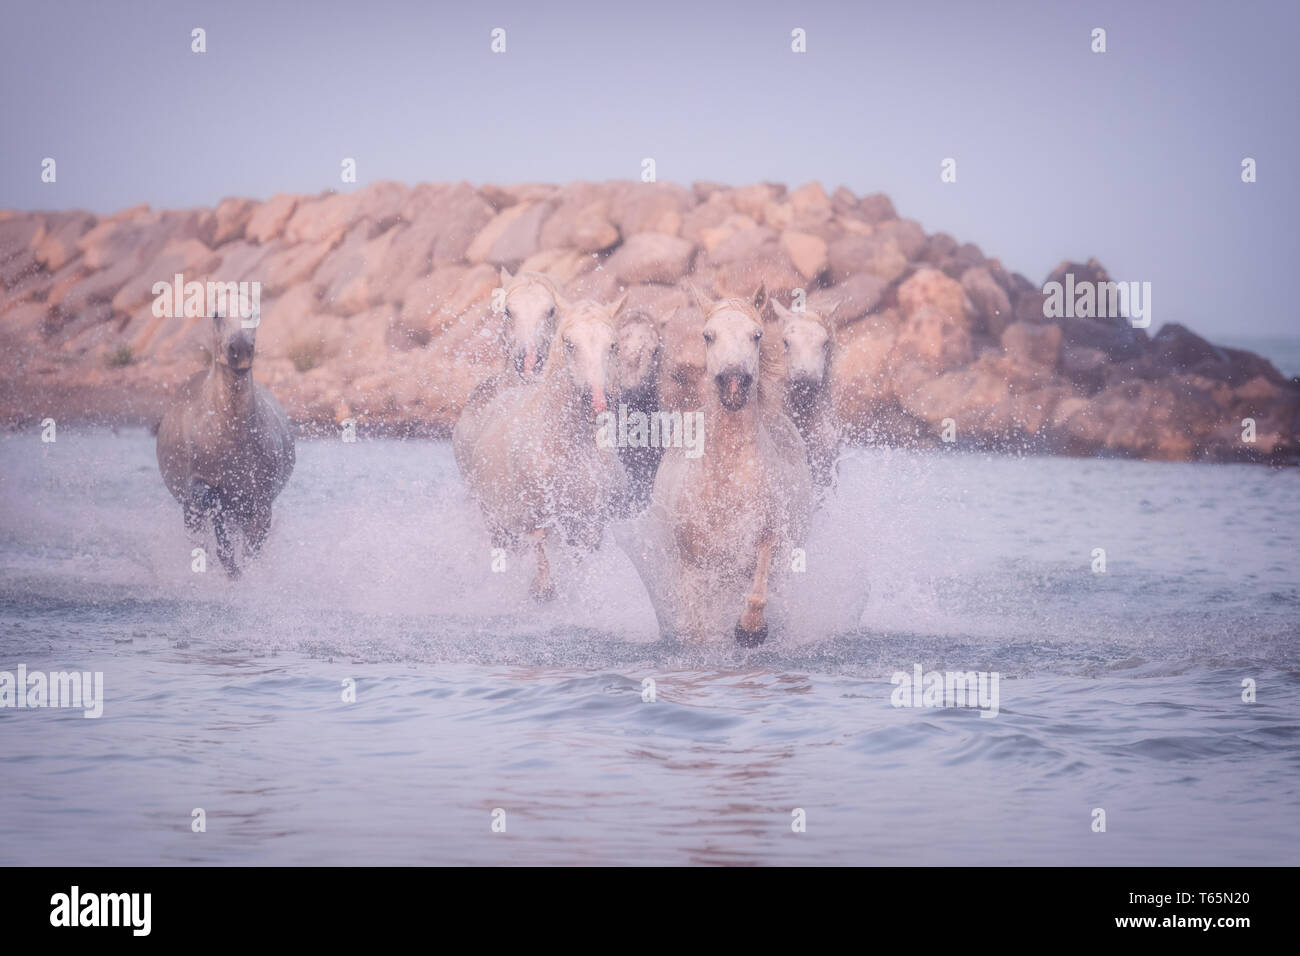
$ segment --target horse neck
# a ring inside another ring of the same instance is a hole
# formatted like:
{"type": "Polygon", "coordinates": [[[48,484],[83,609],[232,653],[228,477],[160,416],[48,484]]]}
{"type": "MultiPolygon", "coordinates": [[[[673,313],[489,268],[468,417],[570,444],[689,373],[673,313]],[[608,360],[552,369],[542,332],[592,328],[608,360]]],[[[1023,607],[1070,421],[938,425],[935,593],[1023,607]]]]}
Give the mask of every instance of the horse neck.
{"type": "Polygon", "coordinates": [[[528,401],[528,414],[553,431],[558,439],[577,438],[585,433],[589,424],[583,412],[582,403],[574,393],[562,363],[553,366],[549,360],[540,383],[528,401]]]}
{"type": "Polygon", "coordinates": [[[214,361],[208,376],[208,402],[223,420],[244,420],[252,417],[254,410],[254,389],[251,369],[246,373],[238,374],[224,364],[214,361]]]}
{"type": "Polygon", "coordinates": [[[753,450],[757,444],[760,424],[760,406],[756,395],[741,409],[737,411],[726,410],[714,396],[710,395],[705,407],[708,433],[708,453],[704,456],[707,468],[715,471],[730,472],[736,459],[753,450]]]}
{"type": "Polygon", "coordinates": [[[812,396],[811,400],[803,403],[793,401],[790,392],[786,390],[783,410],[791,420],[801,431],[807,426],[817,424],[828,416],[830,408],[830,391],[828,383],[824,383],[822,387],[812,396]]]}

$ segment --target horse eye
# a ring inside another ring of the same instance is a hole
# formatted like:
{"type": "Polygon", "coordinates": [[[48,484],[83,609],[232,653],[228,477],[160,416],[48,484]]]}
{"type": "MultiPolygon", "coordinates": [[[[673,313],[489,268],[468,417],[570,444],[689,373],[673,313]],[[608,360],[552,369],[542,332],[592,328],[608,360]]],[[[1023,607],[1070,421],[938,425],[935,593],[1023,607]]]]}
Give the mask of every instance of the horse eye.
{"type": "Polygon", "coordinates": [[[702,333],[704,340],[708,343],[712,343],[715,337],[713,332],[706,331],[702,333]]]}
{"type": "Polygon", "coordinates": [[[752,337],[755,342],[761,340],[763,334],[761,330],[754,332],[752,337]]]}
{"type": "Polygon", "coordinates": [[[571,352],[574,348],[574,343],[570,340],[566,338],[564,341],[565,347],[571,352]]]}
{"type": "Polygon", "coordinates": [[[513,318],[512,314],[509,308],[505,308],[503,313],[505,318],[509,320],[513,318]]]}
{"type": "Polygon", "coordinates": [[[554,306],[549,309],[547,317],[552,318],[556,315],[556,310],[554,306]]]}

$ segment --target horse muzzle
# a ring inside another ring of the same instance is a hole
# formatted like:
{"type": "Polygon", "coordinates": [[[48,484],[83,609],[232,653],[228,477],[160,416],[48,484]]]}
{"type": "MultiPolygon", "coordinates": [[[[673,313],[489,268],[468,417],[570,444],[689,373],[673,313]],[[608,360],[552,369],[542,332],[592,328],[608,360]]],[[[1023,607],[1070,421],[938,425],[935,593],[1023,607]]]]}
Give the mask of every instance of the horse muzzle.
{"type": "Polygon", "coordinates": [[[255,347],[253,339],[241,336],[230,341],[225,348],[225,358],[226,364],[235,370],[241,372],[252,368],[255,347]]]}
{"type": "Polygon", "coordinates": [[[739,370],[732,370],[720,373],[715,378],[715,382],[718,392],[719,400],[724,408],[733,411],[739,410],[746,405],[753,380],[753,376],[747,372],[739,370]]]}

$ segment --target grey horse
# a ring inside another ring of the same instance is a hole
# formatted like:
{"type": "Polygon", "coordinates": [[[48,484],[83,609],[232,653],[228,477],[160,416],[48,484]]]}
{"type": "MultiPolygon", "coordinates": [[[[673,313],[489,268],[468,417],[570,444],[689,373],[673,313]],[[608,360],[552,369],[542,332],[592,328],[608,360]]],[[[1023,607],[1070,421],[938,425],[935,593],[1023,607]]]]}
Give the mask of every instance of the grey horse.
{"type": "Polygon", "coordinates": [[[161,474],[169,491],[181,503],[187,532],[200,537],[210,520],[216,539],[218,556],[229,577],[237,578],[240,572],[235,557],[235,532],[242,535],[247,553],[256,555],[270,526],[272,502],[286,485],[295,463],[294,441],[288,417],[268,389],[252,380],[255,334],[238,315],[214,317],[210,367],[185,385],[176,403],[167,410],[159,426],[156,451],[161,474]]]}

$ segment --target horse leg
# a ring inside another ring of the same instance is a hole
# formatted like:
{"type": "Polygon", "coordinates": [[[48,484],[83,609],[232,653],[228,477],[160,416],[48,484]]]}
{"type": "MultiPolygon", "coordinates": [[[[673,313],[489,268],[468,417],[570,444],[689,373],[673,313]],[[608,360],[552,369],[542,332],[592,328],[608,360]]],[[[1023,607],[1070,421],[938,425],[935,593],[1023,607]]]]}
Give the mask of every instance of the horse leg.
{"type": "Polygon", "coordinates": [[[735,629],[735,638],[738,644],[745,647],[753,647],[761,644],[767,639],[768,629],[764,619],[764,611],[767,600],[768,577],[773,549],[773,541],[768,537],[760,542],[752,588],[747,598],[747,607],[735,629]]]}
{"type": "Polygon", "coordinates": [[[240,575],[240,570],[235,561],[234,548],[231,532],[236,526],[234,516],[218,504],[212,520],[217,543],[217,551],[218,557],[228,576],[232,579],[238,579],[240,575]]]}
{"type": "Polygon", "coordinates": [[[533,598],[541,602],[551,601],[555,596],[555,590],[550,575],[550,569],[544,546],[546,534],[545,529],[538,529],[531,534],[535,544],[537,559],[537,573],[530,587],[530,592],[533,598]]]}
{"type": "Polygon", "coordinates": [[[202,543],[204,526],[204,521],[212,516],[216,508],[216,493],[210,486],[200,480],[193,480],[182,507],[185,526],[188,535],[198,543],[202,543]]]}
{"type": "Polygon", "coordinates": [[[246,545],[251,555],[258,555],[268,532],[271,519],[271,510],[269,506],[255,510],[244,526],[246,545]]]}

